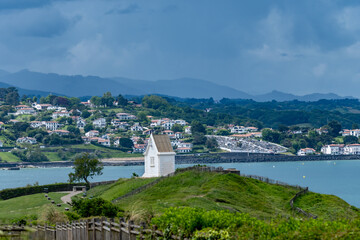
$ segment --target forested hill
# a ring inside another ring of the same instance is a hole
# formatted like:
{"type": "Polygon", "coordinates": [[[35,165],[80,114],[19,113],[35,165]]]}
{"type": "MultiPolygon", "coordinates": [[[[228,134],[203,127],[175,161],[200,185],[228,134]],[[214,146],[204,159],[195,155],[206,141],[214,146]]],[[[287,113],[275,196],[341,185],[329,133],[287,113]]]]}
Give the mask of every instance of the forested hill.
{"type": "Polygon", "coordinates": [[[326,100],[321,100],[313,102],[308,102],[293,100],[295,101],[276,102],[278,101],[264,102],[256,102],[252,100],[230,99],[224,99],[219,102],[214,102],[213,99],[167,99],[173,104],[180,106],[185,106],[198,109],[207,109],[212,113],[219,113],[228,114],[242,118],[252,119],[263,123],[264,127],[271,127],[276,128],[281,124],[289,126],[294,125],[302,125],[312,127],[320,127],[325,125],[330,121],[335,120],[341,123],[344,128],[350,128],[354,123],[359,124],[360,122],[360,103],[358,99],[326,100]]]}

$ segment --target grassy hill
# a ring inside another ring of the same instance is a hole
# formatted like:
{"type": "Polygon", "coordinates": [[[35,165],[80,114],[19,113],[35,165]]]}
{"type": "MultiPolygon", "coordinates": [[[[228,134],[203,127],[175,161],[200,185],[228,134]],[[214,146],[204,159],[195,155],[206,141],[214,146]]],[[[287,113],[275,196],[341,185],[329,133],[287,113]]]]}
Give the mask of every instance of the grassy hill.
{"type": "MultiPolygon", "coordinates": [[[[52,206],[51,202],[45,198],[43,193],[38,193],[40,194],[36,194],[19,197],[6,200],[0,200],[0,222],[8,222],[15,219],[26,216],[29,217],[34,215],[35,219],[39,218],[42,213],[46,207],[52,206]]],[[[58,209],[63,212],[65,207],[70,207],[64,203],[59,199],[67,193],[49,193],[48,196],[57,203],[61,203],[62,205],[62,207],[58,209]]]]}
{"type": "MultiPolygon", "coordinates": [[[[289,200],[300,190],[294,187],[269,184],[253,179],[239,176],[234,174],[224,174],[209,172],[188,171],[162,180],[154,185],[139,193],[119,200],[116,204],[127,212],[128,216],[135,215],[140,218],[147,215],[158,215],[164,212],[170,207],[189,207],[202,208],[208,210],[228,210],[235,212],[247,213],[251,216],[261,219],[296,216],[303,217],[302,215],[297,215],[290,209],[289,200]]],[[[295,202],[295,206],[300,207],[306,211],[328,220],[343,218],[355,218],[359,216],[359,212],[357,208],[351,206],[341,199],[335,196],[313,193],[310,192],[300,198],[295,202]]],[[[94,196],[102,197],[108,200],[112,200],[155,179],[130,179],[126,180],[120,180],[113,185],[96,187],[89,192],[94,196]]]]}

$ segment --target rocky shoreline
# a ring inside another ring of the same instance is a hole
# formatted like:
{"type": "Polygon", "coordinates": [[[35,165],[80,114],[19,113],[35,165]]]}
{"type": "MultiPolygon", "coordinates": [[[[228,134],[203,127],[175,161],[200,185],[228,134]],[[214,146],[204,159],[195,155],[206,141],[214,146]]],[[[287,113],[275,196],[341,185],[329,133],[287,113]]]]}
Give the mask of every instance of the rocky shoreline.
{"type": "MultiPolygon", "coordinates": [[[[346,160],[360,160],[360,155],[323,155],[301,156],[292,156],[280,154],[249,153],[241,153],[232,152],[228,153],[202,154],[196,154],[176,155],[176,164],[206,164],[217,163],[258,162],[278,162],[301,161],[323,161],[346,160]]],[[[58,162],[32,162],[0,163],[0,168],[9,168],[22,167],[26,168],[37,167],[72,167],[73,163],[69,161],[60,161],[58,162]]],[[[139,165],[143,165],[144,161],[140,159],[128,159],[108,160],[102,160],[104,166],[120,166],[139,165]]]]}

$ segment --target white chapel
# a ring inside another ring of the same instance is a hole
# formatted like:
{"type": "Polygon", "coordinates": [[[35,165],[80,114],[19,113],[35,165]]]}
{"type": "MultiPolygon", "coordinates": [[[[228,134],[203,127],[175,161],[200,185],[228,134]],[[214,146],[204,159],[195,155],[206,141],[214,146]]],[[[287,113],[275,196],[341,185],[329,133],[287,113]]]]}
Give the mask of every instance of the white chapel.
{"type": "Polygon", "coordinates": [[[151,134],[146,150],[144,154],[145,158],[145,172],[143,177],[156,177],[165,176],[171,173],[175,172],[175,157],[176,153],[173,150],[169,137],[166,135],[155,135],[151,134]]]}

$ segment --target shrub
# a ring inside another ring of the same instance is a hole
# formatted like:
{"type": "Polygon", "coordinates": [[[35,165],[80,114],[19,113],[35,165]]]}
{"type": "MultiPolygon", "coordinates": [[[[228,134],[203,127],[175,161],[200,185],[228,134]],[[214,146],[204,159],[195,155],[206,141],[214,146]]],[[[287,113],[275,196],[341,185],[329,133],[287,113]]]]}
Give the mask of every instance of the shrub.
{"type": "Polygon", "coordinates": [[[119,212],[119,208],[117,206],[110,202],[101,198],[96,198],[92,199],[84,199],[74,200],[73,203],[73,210],[82,217],[101,216],[103,216],[111,218],[116,217],[118,212],[119,212]]]}
{"type": "Polygon", "coordinates": [[[49,193],[50,192],[68,191],[72,191],[73,186],[79,186],[79,185],[83,186],[86,184],[82,183],[71,184],[69,183],[56,183],[58,184],[53,184],[32,186],[15,188],[9,189],[5,189],[0,191],[0,199],[6,200],[12,198],[38,193],[40,193],[44,192],[44,188],[48,188],[49,193]]]}

